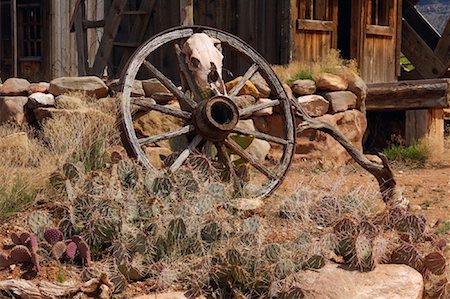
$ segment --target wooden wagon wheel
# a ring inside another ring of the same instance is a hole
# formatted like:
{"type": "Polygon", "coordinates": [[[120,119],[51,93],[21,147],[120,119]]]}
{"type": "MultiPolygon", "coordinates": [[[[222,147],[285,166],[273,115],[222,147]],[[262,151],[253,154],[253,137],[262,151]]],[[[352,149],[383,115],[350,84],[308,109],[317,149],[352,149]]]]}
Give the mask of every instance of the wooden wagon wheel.
{"type": "Polygon", "coordinates": [[[247,198],[263,198],[275,190],[282,181],[292,160],[295,147],[295,122],[290,103],[282,85],[265,59],[243,41],[228,33],[208,27],[195,26],[173,28],[154,36],[138,48],[129,61],[121,76],[121,93],[123,120],[127,141],[137,159],[149,170],[157,174],[166,174],[175,173],[187,164],[190,157],[200,155],[216,165],[221,165],[228,175],[226,181],[235,186],[240,186],[239,196],[247,198]],[[202,32],[221,41],[222,47],[230,50],[249,67],[242,75],[243,79],[225,95],[218,95],[204,99],[186,65],[184,54],[179,50],[185,40],[194,34],[202,32]],[[265,79],[271,90],[270,101],[258,102],[240,109],[235,103],[236,97],[247,80],[258,72],[265,79]],[[173,94],[175,103],[165,105],[150,98],[138,98],[132,96],[132,86],[138,75],[140,80],[144,72],[148,78],[156,78],[173,94]],[[190,87],[185,93],[174,84],[180,78],[171,78],[152,64],[152,55],[163,47],[174,52],[178,60],[180,71],[190,87]],[[279,126],[277,136],[261,132],[253,128],[245,128],[240,125],[240,120],[251,119],[257,111],[272,107],[276,113],[270,117],[278,120],[279,126]],[[147,134],[138,128],[136,117],[147,116],[154,120],[159,118],[147,115],[160,113],[166,125],[170,128],[147,134]],[[245,145],[239,144],[239,137],[256,139],[271,145],[270,158],[262,161],[245,145]],[[159,147],[173,153],[171,162],[155,163],[153,158],[146,155],[159,147]],[[240,162],[245,162],[247,181],[244,185],[239,174],[243,166],[240,162]],[[173,142],[182,138],[185,142],[173,142]],[[170,143],[178,143],[177,148],[170,143]]]}

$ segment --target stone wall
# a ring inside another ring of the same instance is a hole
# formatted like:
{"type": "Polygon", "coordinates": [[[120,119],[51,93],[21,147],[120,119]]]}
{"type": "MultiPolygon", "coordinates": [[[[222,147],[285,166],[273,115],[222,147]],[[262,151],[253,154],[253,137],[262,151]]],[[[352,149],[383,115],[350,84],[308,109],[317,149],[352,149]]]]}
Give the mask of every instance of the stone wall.
{"type": "MultiPolygon", "coordinates": [[[[79,103],[80,98],[68,96],[67,93],[80,91],[101,102],[113,102],[115,99],[102,100],[117,88],[117,81],[109,82],[109,87],[98,77],[61,77],[50,82],[30,83],[26,80],[18,78],[10,78],[0,85],[0,125],[7,122],[11,122],[20,125],[39,122],[55,113],[86,113],[79,103]]],[[[362,139],[367,125],[364,106],[367,88],[361,78],[348,69],[342,68],[338,75],[326,73],[319,74],[312,80],[298,80],[285,86],[286,92],[295,97],[306,112],[312,117],[330,123],[339,130],[358,148],[362,151],[362,139]]],[[[309,161],[328,168],[343,165],[351,159],[342,147],[332,138],[326,134],[315,130],[307,130],[297,134],[297,141],[295,161],[309,161]]],[[[234,101],[241,108],[261,102],[270,101],[270,89],[262,77],[258,74],[249,80],[234,101]]],[[[152,97],[159,104],[170,104],[174,98],[159,82],[152,79],[144,81],[136,81],[131,94],[136,97],[152,97]]],[[[253,117],[253,125],[241,121],[240,125],[250,126],[250,130],[256,128],[260,131],[274,135],[279,135],[276,131],[282,118],[273,108],[258,111],[253,117]]],[[[137,119],[135,125],[137,132],[144,137],[149,132],[143,132],[145,127],[158,128],[154,123],[155,119],[151,117],[148,122],[150,112],[137,119]]],[[[248,149],[254,151],[259,160],[263,160],[270,148],[270,144],[258,144],[248,149]]],[[[231,89],[240,79],[239,78],[227,83],[227,88],[231,89]]],[[[256,140],[262,143],[268,143],[261,140],[256,140]]],[[[301,121],[297,118],[297,124],[301,121]]],[[[158,145],[164,150],[164,146],[158,145]]]]}
{"type": "MultiPolygon", "coordinates": [[[[327,122],[342,132],[352,144],[362,151],[362,139],[367,126],[365,111],[365,99],[367,95],[367,87],[363,80],[350,69],[343,67],[336,74],[322,73],[315,76],[313,80],[297,80],[285,86],[287,93],[294,96],[305,111],[312,117],[318,120],[327,122]]],[[[331,168],[346,164],[351,158],[344,149],[331,137],[325,133],[314,130],[307,130],[297,134],[295,162],[305,161],[316,163],[322,167],[331,168]]],[[[271,134],[276,134],[277,123],[281,122],[281,116],[275,113],[269,116],[254,118],[255,126],[261,131],[271,134]]],[[[302,119],[296,118],[297,126],[302,119]]]]}

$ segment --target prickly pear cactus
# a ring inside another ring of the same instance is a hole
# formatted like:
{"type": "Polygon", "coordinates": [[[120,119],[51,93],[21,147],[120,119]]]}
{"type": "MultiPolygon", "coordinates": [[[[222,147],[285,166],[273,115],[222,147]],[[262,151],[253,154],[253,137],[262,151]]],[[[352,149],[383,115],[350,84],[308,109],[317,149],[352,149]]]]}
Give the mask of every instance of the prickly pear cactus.
{"type": "Polygon", "coordinates": [[[44,232],[44,238],[49,244],[53,245],[60,241],[62,241],[64,237],[63,233],[57,228],[47,228],[44,232]]]}
{"type": "Polygon", "coordinates": [[[63,256],[66,251],[67,246],[66,245],[63,241],[58,241],[53,245],[51,250],[51,254],[54,259],[58,260],[63,256]]]}
{"type": "Polygon", "coordinates": [[[11,256],[6,254],[2,252],[0,254],[0,269],[5,268],[9,266],[13,263],[11,256]]]}
{"type": "Polygon", "coordinates": [[[13,263],[16,264],[27,262],[31,262],[31,254],[27,247],[26,247],[23,245],[16,245],[11,251],[10,255],[13,263]]]}
{"type": "Polygon", "coordinates": [[[215,222],[212,222],[207,224],[202,228],[201,233],[201,239],[207,243],[212,243],[216,241],[220,240],[222,234],[222,230],[219,224],[215,222]]]}
{"type": "Polygon", "coordinates": [[[128,188],[132,188],[136,185],[138,177],[137,176],[137,172],[135,166],[131,161],[127,160],[122,160],[118,162],[118,167],[117,171],[120,181],[123,186],[128,188]]]}
{"type": "Polygon", "coordinates": [[[41,211],[40,210],[32,212],[28,216],[28,224],[33,233],[35,233],[41,240],[43,237],[43,235],[46,227],[52,226],[51,217],[49,213],[45,211],[41,211]]]}
{"type": "Polygon", "coordinates": [[[67,245],[65,253],[66,253],[67,257],[71,260],[75,259],[77,252],[77,245],[76,243],[72,241],[67,245]]]}

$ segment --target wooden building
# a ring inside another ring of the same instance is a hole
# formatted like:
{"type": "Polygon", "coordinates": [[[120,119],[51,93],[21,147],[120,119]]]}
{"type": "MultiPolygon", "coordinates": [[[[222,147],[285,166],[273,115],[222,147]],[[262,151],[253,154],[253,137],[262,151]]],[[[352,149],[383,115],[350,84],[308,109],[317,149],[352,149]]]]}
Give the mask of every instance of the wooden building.
{"type": "MultiPolygon", "coordinates": [[[[141,43],[155,34],[171,27],[180,25],[180,3],[188,4],[192,9],[195,24],[215,27],[235,34],[250,44],[272,64],[286,64],[293,60],[313,62],[333,48],[339,49],[344,58],[353,58],[357,60],[362,78],[369,84],[386,84],[396,90],[398,79],[427,79],[444,77],[450,65],[450,21],[441,37],[415,8],[416,0],[63,0],[0,0],[0,75],[2,79],[13,76],[24,77],[32,81],[46,80],[61,76],[89,74],[117,78],[131,54],[141,43]],[[408,73],[402,72],[400,61],[401,52],[415,65],[414,71],[408,73]]],[[[405,134],[409,143],[426,135],[432,126],[440,128],[434,121],[442,121],[442,104],[448,96],[448,81],[443,80],[439,86],[447,86],[445,90],[437,92],[436,101],[427,101],[428,107],[419,99],[393,97],[394,108],[389,104],[389,110],[398,110],[406,125],[405,134]],[[424,123],[425,128],[417,128],[417,123],[424,123]],[[405,103],[413,103],[405,108],[405,103]]],[[[177,73],[177,67],[173,59],[163,53],[155,64],[169,74],[177,73]]],[[[369,111],[385,111],[380,102],[372,101],[369,92],[369,111]]],[[[435,88],[434,82],[420,82],[424,90],[435,88]]],[[[232,58],[224,63],[234,67],[232,58]]],[[[373,85],[375,91],[381,86],[373,85]]],[[[409,88],[413,88],[414,84],[408,83],[409,88]]],[[[423,94],[413,92],[409,95],[423,94]]],[[[439,128],[437,134],[442,134],[439,128]]]]}

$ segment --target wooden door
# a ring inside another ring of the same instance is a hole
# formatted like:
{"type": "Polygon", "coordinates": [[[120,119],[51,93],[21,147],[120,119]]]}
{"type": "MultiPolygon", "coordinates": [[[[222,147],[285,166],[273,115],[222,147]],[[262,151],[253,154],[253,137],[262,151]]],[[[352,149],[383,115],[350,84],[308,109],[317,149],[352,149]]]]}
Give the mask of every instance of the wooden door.
{"type": "Polygon", "coordinates": [[[49,80],[50,70],[50,65],[49,60],[50,56],[49,49],[51,49],[49,35],[49,4],[47,0],[17,0],[17,7],[16,11],[17,15],[17,69],[18,77],[25,78],[33,82],[37,82],[45,80],[49,80]]]}
{"type": "Polygon", "coordinates": [[[293,31],[293,59],[308,62],[317,61],[319,57],[325,56],[329,51],[330,48],[337,48],[338,0],[292,0],[292,13],[295,27],[293,31]]]}
{"type": "Polygon", "coordinates": [[[400,66],[399,62],[401,35],[400,36],[401,16],[401,0],[352,0],[353,5],[352,10],[352,45],[352,56],[358,59],[362,78],[368,83],[389,82],[396,81],[400,71],[400,66]]]}

